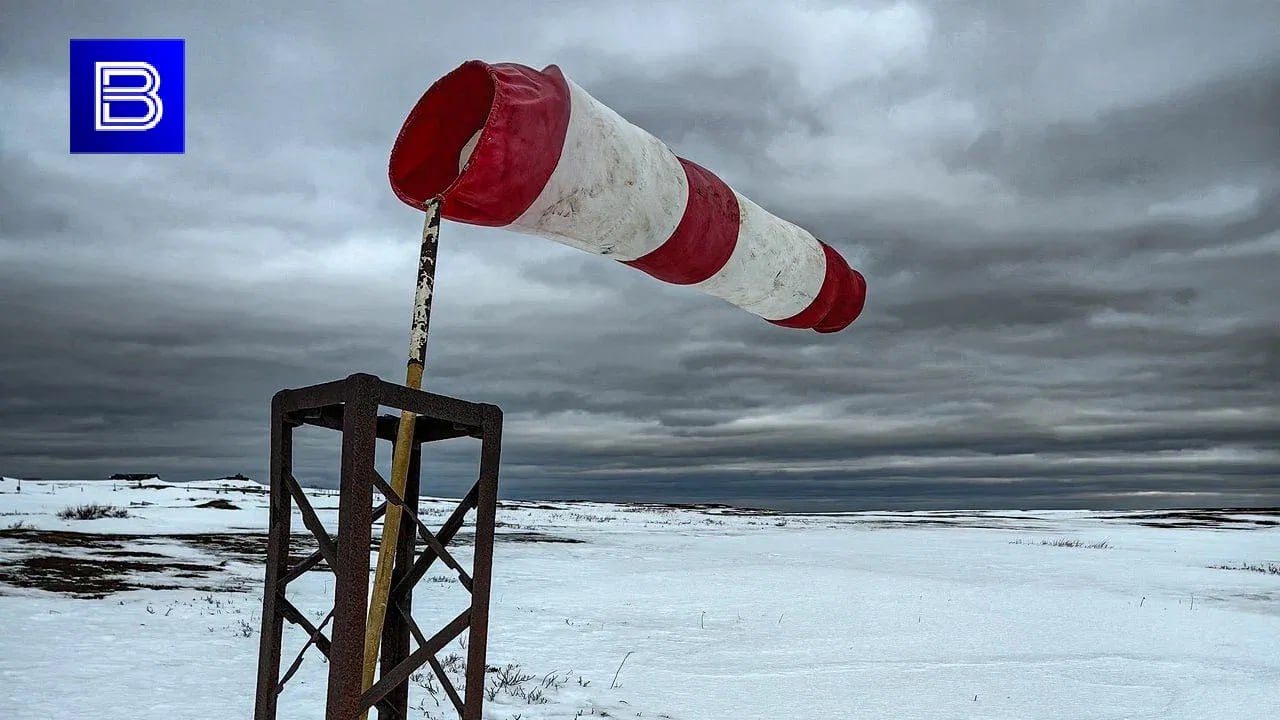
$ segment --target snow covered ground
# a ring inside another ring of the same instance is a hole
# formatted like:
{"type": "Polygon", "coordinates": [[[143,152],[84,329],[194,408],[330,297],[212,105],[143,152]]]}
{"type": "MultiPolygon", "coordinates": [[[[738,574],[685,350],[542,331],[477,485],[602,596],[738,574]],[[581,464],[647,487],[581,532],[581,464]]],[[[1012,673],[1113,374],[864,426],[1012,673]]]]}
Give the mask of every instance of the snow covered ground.
{"type": "MultiPolygon", "coordinates": [[[[600,717],[726,720],[744,718],[1269,718],[1280,717],[1280,573],[1280,513],[946,512],[776,516],[717,508],[680,508],[578,503],[503,503],[496,558],[489,662],[512,682],[485,706],[494,719],[600,717]]],[[[261,557],[267,498],[252,480],[198,483],[26,482],[0,481],[0,718],[40,720],[64,718],[221,720],[251,717],[261,597],[261,557]],[[96,503],[124,509],[129,516],[84,520],[57,517],[66,507],[96,503]]],[[[325,665],[314,649],[281,698],[281,718],[315,719],[322,714],[325,665]]],[[[415,594],[416,616],[442,624],[461,608],[465,593],[443,568],[436,568],[415,594]]],[[[332,575],[316,570],[289,587],[297,605],[318,619],[329,609],[332,575]]],[[[417,718],[451,718],[447,698],[423,675],[411,688],[417,718]]],[[[310,491],[323,519],[335,528],[337,498],[331,491],[310,491]]],[[[438,526],[452,504],[426,499],[423,514],[438,526]]],[[[302,631],[289,625],[285,639],[286,664],[303,642],[302,631]]]]}

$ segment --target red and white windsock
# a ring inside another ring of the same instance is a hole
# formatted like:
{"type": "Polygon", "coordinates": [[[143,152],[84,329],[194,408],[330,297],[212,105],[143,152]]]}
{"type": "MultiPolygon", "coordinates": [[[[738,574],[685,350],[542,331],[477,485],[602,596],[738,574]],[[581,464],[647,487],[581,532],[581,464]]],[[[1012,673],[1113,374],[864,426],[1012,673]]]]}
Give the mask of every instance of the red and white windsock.
{"type": "Polygon", "coordinates": [[[780,326],[836,333],[854,321],[864,307],[866,280],[833,249],[804,230],[763,210],[703,167],[675,155],[663,142],[619,116],[564,76],[555,64],[541,70],[517,64],[469,61],[435,82],[411,110],[392,149],[389,168],[390,184],[399,198],[417,209],[434,196],[442,197],[442,217],[458,222],[495,227],[541,236],[585,251],[610,257],[665,282],[687,286],[724,300],[780,326]]]}

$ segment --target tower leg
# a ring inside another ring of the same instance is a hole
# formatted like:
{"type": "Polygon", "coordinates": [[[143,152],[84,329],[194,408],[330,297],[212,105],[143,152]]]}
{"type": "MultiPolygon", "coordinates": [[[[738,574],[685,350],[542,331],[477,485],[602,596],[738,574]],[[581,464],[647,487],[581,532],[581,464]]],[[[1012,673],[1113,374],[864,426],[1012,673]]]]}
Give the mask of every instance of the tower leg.
{"type": "Polygon", "coordinates": [[[335,608],[332,644],[329,655],[329,674],[326,720],[352,720],[358,716],[362,691],[364,637],[368,599],[371,529],[372,475],[374,471],[377,403],[373,393],[368,391],[362,381],[349,385],[343,425],[341,494],[339,504],[338,565],[335,569],[335,608]]]}
{"type": "Polygon", "coordinates": [[[283,617],[279,604],[280,595],[285,591],[280,579],[287,568],[291,527],[291,506],[289,493],[285,485],[284,476],[292,472],[292,427],[286,424],[279,402],[273,400],[271,415],[271,446],[269,500],[270,505],[267,551],[264,584],[258,672],[254,719],[259,720],[274,720],[276,714],[283,628],[283,617]]]}

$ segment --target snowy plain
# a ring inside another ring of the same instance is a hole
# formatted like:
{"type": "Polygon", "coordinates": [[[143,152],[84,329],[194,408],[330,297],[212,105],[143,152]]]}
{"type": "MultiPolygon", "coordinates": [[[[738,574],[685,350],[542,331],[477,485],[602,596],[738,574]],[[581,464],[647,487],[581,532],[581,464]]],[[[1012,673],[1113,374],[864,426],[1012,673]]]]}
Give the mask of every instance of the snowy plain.
{"type": "MultiPolygon", "coordinates": [[[[485,705],[494,720],[594,717],[718,720],[797,718],[1251,719],[1280,717],[1280,573],[1280,524],[1276,512],[1160,513],[1064,511],[771,514],[723,508],[505,501],[499,509],[489,661],[513,681],[485,705]]],[[[0,717],[21,720],[76,718],[218,720],[252,716],[268,497],[251,480],[191,483],[23,482],[0,480],[0,717]],[[123,508],[129,517],[76,520],[56,516],[65,507],[93,503],[123,508]]],[[[322,717],[326,665],[313,649],[281,696],[280,719],[322,717]]],[[[415,593],[415,614],[423,625],[441,625],[462,608],[465,592],[445,568],[436,566],[415,593]]],[[[313,570],[290,586],[290,598],[317,621],[331,606],[332,574],[313,570]]],[[[410,684],[414,718],[454,718],[429,670],[410,684]]],[[[336,529],[336,493],[308,490],[331,532],[336,529]]],[[[437,527],[452,508],[452,501],[423,499],[423,519],[437,527]]],[[[285,664],[306,641],[301,630],[286,625],[285,664]]],[[[457,558],[469,566],[469,546],[457,558]]],[[[442,654],[462,653],[456,642],[442,654]]]]}

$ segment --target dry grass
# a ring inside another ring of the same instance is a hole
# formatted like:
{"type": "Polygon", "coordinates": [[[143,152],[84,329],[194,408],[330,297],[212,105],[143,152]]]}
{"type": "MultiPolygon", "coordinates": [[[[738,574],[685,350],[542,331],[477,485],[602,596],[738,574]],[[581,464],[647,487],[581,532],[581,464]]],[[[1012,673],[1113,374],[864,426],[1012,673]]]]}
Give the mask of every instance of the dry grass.
{"type": "Polygon", "coordinates": [[[1041,540],[1037,542],[1018,539],[1010,542],[1010,544],[1021,545],[1039,545],[1057,547],[1064,547],[1094,549],[1109,549],[1113,547],[1107,540],[1091,543],[1075,538],[1057,538],[1041,540]]]}
{"type": "Polygon", "coordinates": [[[90,520],[108,518],[129,518],[128,510],[118,507],[94,503],[67,507],[57,513],[57,517],[64,520],[90,520]]]}
{"type": "Polygon", "coordinates": [[[1238,565],[1217,565],[1209,566],[1213,569],[1238,570],[1257,572],[1267,574],[1280,576],[1280,563],[1269,563],[1255,564],[1242,563],[1238,565]]]}

